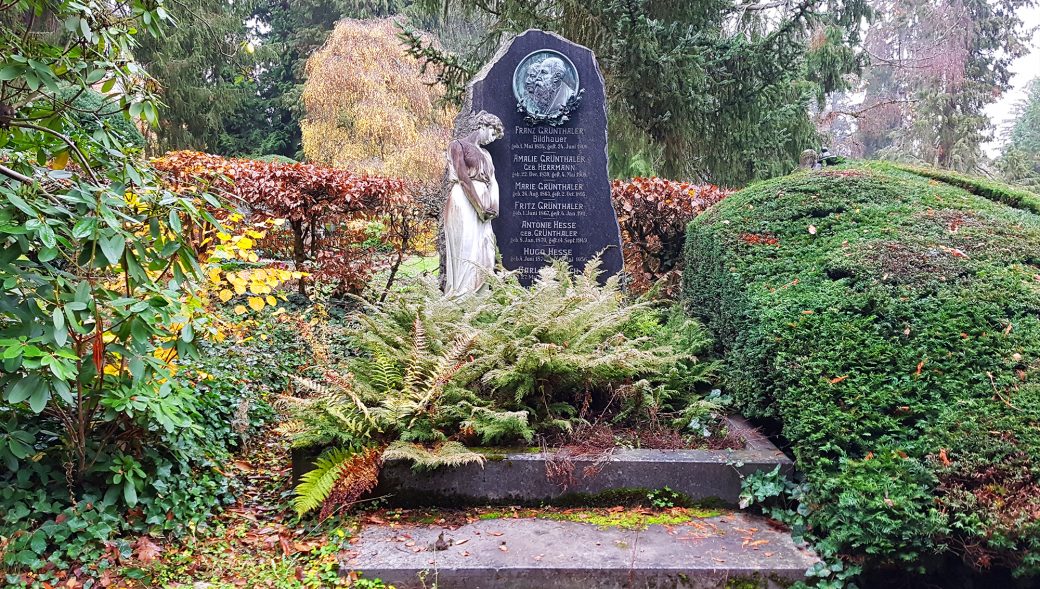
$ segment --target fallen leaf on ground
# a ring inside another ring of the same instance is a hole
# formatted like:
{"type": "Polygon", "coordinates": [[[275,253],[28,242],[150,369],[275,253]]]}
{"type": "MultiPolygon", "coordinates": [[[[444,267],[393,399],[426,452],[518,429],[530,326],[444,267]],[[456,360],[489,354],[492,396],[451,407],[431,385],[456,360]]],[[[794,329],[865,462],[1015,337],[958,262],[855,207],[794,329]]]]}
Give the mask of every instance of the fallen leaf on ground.
{"type": "Polygon", "coordinates": [[[153,542],[146,536],[141,536],[134,544],[135,557],[143,564],[149,564],[155,561],[162,552],[162,548],[153,542]]]}

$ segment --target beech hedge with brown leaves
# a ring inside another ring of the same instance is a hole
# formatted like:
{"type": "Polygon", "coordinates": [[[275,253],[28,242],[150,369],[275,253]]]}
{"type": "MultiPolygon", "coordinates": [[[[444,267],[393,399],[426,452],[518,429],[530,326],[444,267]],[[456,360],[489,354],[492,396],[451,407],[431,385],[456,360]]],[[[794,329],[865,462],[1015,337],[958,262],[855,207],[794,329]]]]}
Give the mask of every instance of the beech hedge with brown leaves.
{"type": "MultiPolygon", "coordinates": [[[[405,182],[399,179],[366,175],[314,164],[271,162],[239,158],[228,158],[199,152],[175,151],[153,160],[153,166],[164,174],[167,184],[179,191],[202,188],[225,195],[235,205],[247,207],[252,214],[262,217],[287,219],[292,235],[291,247],[286,247],[288,240],[273,236],[268,245],[293,258],[298,270],[312,271],[337,285],[340,290],[355,292],[363,288],[375,266],[374,251],[351,241],[345,244],[343,239],[330,239],[330,228],[340,232],[357,232],[357,222],[393,216],[398,210],[410,208],[405,182]]],[[[306,288],[301,279],[300,292],[306,288]]]]}
{"type": "Polygon", "coordinates": [[[686,225],[704,210],[728,196],[732,192],[713,185],[699,185],[653,177],[647,178],[639,177],[627,181],[615,180],[612,184],[612,198],[620,226],[626,271],[631,277],[630,288],[637,293],[645,293],[661,281],[663,295],[676,296],[682,271],[686,225]]]}

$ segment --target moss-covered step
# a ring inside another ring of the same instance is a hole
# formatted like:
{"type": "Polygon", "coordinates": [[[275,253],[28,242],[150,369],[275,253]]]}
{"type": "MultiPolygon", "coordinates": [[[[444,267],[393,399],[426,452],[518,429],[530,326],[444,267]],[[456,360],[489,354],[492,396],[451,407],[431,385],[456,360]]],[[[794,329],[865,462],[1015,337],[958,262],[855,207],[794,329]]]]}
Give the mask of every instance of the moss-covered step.
{"type": "Polygon", "coordinates": [[[802,578],[818,558],[810,551],[794,543],[789,535],[770,526],[764,519],[743,513],[727,513],[706,517],[685,517],[661,523],[648,513],[646,526],[611,525],[608,517],[585,521],[577,510],[572,518],[517,517],[480,519],[457,525],[367,525],[362,528],[349,554],[341,561],[341,575],[381,580],[400,589],[435,587],[442,589],[552,589],[691,588],[737,588],[744,589],[785,587],[802,578]]]}

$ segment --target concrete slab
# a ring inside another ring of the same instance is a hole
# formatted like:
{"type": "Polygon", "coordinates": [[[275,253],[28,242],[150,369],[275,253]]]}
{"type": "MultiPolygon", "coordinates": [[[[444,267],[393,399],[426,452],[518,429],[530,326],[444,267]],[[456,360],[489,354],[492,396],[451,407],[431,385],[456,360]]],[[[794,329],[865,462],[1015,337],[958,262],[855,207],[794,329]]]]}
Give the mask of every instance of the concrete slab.
{"type": "Polygon", "coordinates": [[[754,472],[780,467],[782,472],[791,473],[794,464],[770,443],[767,449],[723,450],[614,450],[608,454],[569,456],[563,461],[557,453],[515,453],[498,456],[483,463],[418,473],[406,462],[391,462],[384,465],[375,495],[388,495],[392,504],[404,506],[520,504],[524,505],[622,503],[629,497],[646,496],[647,491],[667,487],[695,501],[714,501],[734,506],[738,502],[742,478],[754,472]],[[562,476],[556,471],[562,464],[570,473],[562,476]]]}
{"type": "Polygon", "coordinates": [[[805,570],[818,560],[813,553],[795,545],[787,534],[770,528],[763,519],[738,512],[672,526],[653,525],[641,530],[602,528],[584,523],[538,519],[503,519],[476,521],[456,528],[412,525],[395,527],[373,526],[363,527],[351,557],[341,563],[341,574],[361,571],[366,579],[378,578],[401,589],[436,587],[440,589],[605,589],[753,587],[784,587],[804,577],[805,570]]]}

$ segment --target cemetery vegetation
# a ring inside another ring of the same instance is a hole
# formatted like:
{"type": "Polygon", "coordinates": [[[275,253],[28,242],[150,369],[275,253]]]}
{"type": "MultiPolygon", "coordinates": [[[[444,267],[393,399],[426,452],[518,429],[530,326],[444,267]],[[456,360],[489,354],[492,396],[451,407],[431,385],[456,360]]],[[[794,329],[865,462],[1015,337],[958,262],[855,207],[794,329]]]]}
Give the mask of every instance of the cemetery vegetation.
{"type": "Polygon", "coordinates": [[[625,268],[629,281],[628,287],[635,293],[642,294],[654,290],[662,296],[673,298],[677,295],[683,266],[686,225],[696,216],[732,192],[712,185],[700,185],[654,177],[637,177],[630,180],[616,180],[611,183],[612,202],[620,227],[625,268]]]}
{"type": "Polygon", "coordinates": [[[433,68],[451,96],[461,100],[465,84],[495,53],[502,40],[531,28],[553,32],[593,50],[604,74],[610,124],[610,172],[613,177],[656,174],[732,186],[788,172],[797,165],[800,151],[820,141],[808,112],[811,104],[822,104],[827,93],[847,88],[851,77],[865,62],[860,46],[863,24],[870,11],[866,0],[843,0],[829,3],[801,2],[775,11],[775,4],[722,0],[692,2],[585,0],[420,0],[414,3],[421,13],[458,11],[482,27],[474,40],[458,52],[446,51],[406,27],[401,36],[411,52],[433,68]]]}
{"type": "MultiPolygon", "coordinates": [[[[868,0],[873,16],[863,27],[863,49],[871,57],[849,91],[832,94],[816,120],[824,142],[835,152],[860,158],[923,163],[967,173],[984,173],[989,165],[983,146],[997,131],[985,111],[1012,87],[1012,63],[1028,53],[1033,30],[1023,19],[1025,4],[1012,0],[868,0]],[[970,28],[957,24],[971,22],[970,28]]],[[[1016,159],[1015,169],[1022,169],[1016,159]]]]}
{"type": "MultiPolygon", "coordinates": [[[[721,376],[738,409],[747,416],[776,423],[805,477],[803,486],[756,477],[748,492],[749,501],[787,492],[801,501],[797,512],[773,514],[794,524],[794,533],[809,535],[825,558],[843,557],[846,565],[906,569],[953,558],[978,569],[999,568],[1026,575],[1040,573],[1040,384],[1040,224],[1035,195],[987,181],[930,169],[901,168],[875,163],[828,168],[755,184],[727,198],[692,222],[688,229],[683,298],[687,311],[703,319],[726,356],[721,376]]],[[[851,572],[839,565],[817,571],[822,576],[851,572]]]]}
{"type": "MultiPolygon", "coordinates": [[[[325,166],[273,160],[269,161],[222,157],[198,152],[169,152],[152,163],[167,175],[167,182],[183,190],[208,190],[218,193],[229,202],[250,207],[252,220],[281,222],[264,233],[257,246],[276,259],[291,260],[296,271],[311,274],[341,294],[361,292],[373,274],[384,243],[397,253],[398,265],[417,237],[430,231],[431,220],[416,213],[413,201],[404,193],[405,183],[396,179],[355,173],[325,166]],[[391,245],[381,239],[386,233],[397,238],[391,245]]],[[[299,294],[307,293],[307,277],[297,277],[299,294]]]]}
{"type": "MultiPolygon", "coordinates": [[[[544,269],[532,288],[522,288],[515,276],[490,276],[487,291],[456,299],[445,299],[434,280],[420,281],[394,291],[383,303],[365,304],[337,334],[323,341],[340,341],[341,353],[321,353],[328,360],[313,379],[296,378],[298,386],[312,395],[289,400],[296,421],[286,426],[297,446],[326,448],[313,471],[305,474],[297,490],[296,507],[301,514],[319,508],[325,517],[355,502],[376,484],[380,463],[389,460],[411,460],[418,469],[484,461],[484,457],[467,446],[533,444],[537,436],[566,434],[605,416],[614,421],[670,429],[698,436],[719,408],[701,399],[696,390],[712,373],[714,365],[694,356],[709,345],[701,326],[650,301],[631,301],[621,294],[617,275],[599,284],[597,262],[578,274],[559,263],[544,269]]],[[[329,348],[320,342],[313,349],[329,348]]]]}
{"type": "Polygon", "coordinates": [[[1040,191],[1040,78],[1036,78],[1029,83],[1027,97],[1016,106],[1016,115],[1008,135],[1008,142],[997,164],[1003,178],[1007,181],[1034,191],[1040,191]]]}

